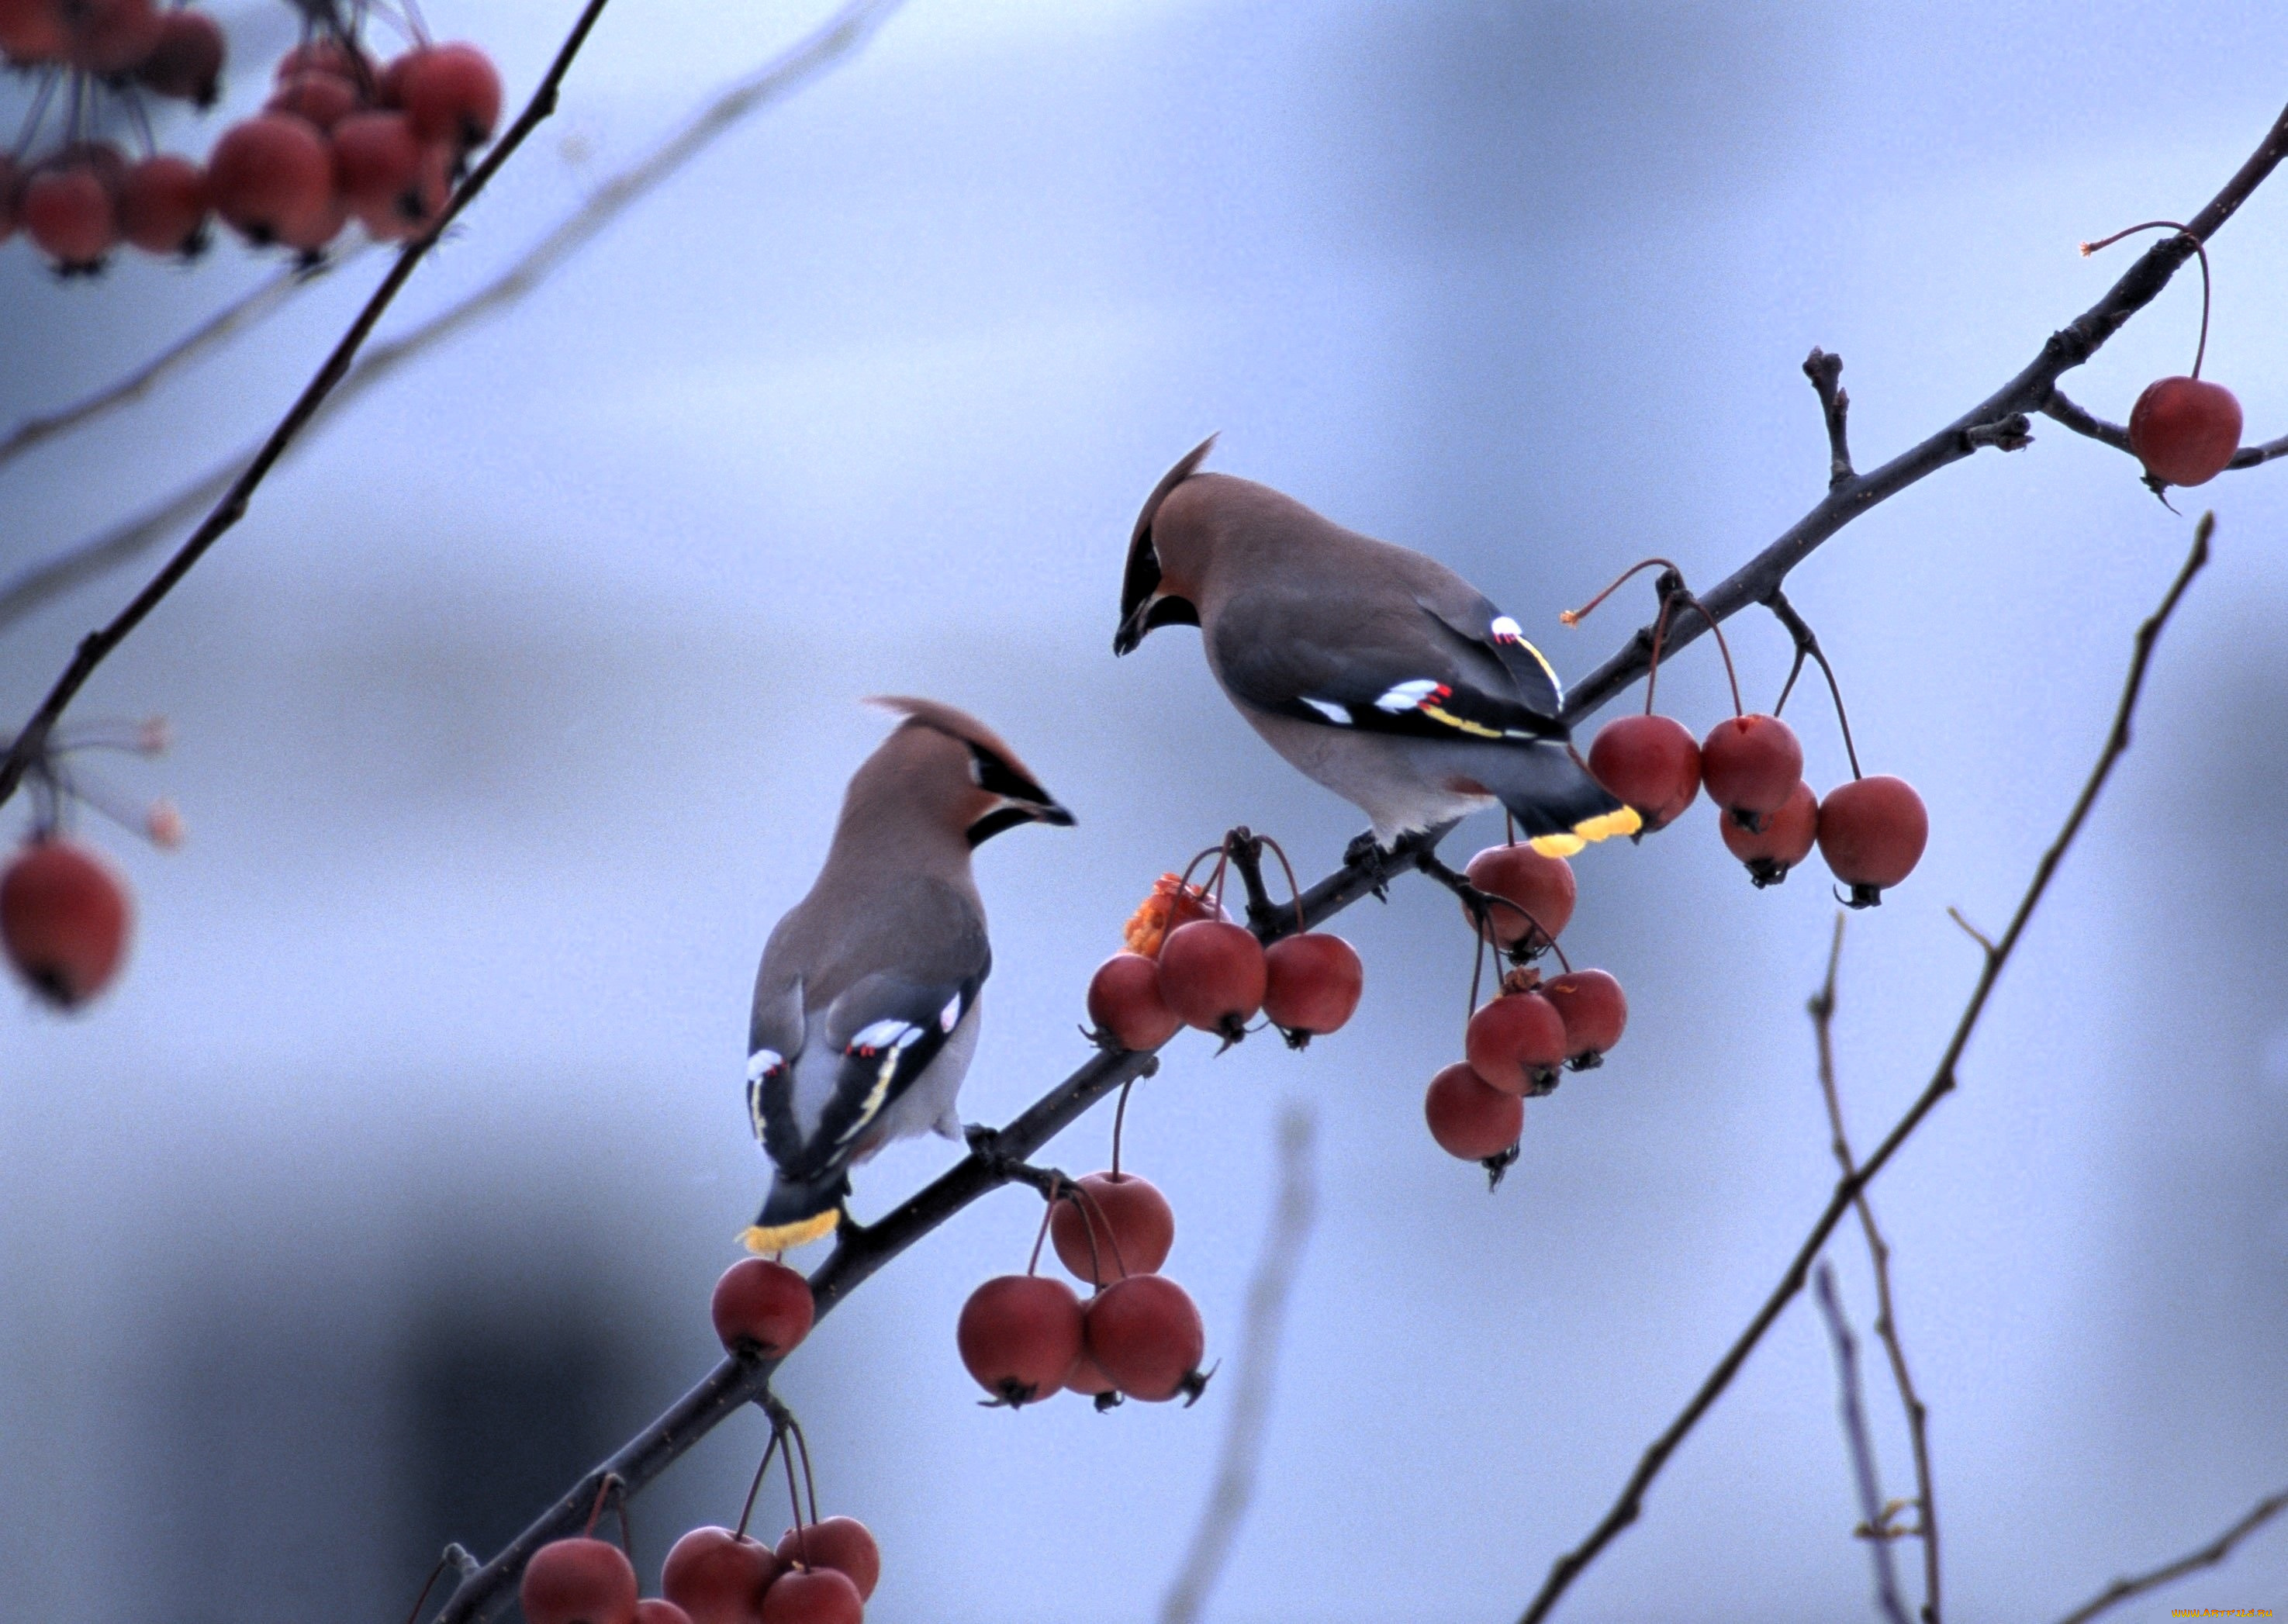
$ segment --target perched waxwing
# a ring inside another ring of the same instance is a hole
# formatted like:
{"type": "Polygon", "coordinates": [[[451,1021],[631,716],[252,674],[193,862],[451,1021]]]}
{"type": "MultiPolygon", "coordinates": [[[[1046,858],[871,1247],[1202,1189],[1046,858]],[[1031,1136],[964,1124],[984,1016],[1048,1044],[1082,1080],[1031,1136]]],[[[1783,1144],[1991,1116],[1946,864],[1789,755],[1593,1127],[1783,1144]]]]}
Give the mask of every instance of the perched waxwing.
{"type": "Polygon", "coordinates": [[[751,1127],[775,1166],[774,1184],[744,1243],[757,1253],[780,1251],[832,1232],[849,1189],[848,1170],[891,1140],[933,1130],[959,1139],[957,1095],[976,1045],[979,994],[991,966],[986,922],[972,872],[971,852],[997,833],[1029,821],[1069,826],[1075,821],[997,736],[967,714],[926,699],[887,698],[871,701],[904,718],[852,777],[825,864],[809,892],[772,931],[758,971],[750,1029],[747,1094],[751,1127]]]}
{"type": "Polygon", "coordinates": [[[1557,677],[1516,622],[1451,571],[1425,555],[1345,529],[1276,490],[1228,475],[1197,471],[1212,436],[1168,471],[1145,503],[1131,539],[1115,653],[1127,654],[1156,627],[1197,624],[1211,671],[1244,718],[1289,763],[1366,812],[1378,842],[1442,825],[1499,800],[1537,849],[1555,856],[1641,827],[1638,816],[1597,784],[1569,745],[1557,677]]]}

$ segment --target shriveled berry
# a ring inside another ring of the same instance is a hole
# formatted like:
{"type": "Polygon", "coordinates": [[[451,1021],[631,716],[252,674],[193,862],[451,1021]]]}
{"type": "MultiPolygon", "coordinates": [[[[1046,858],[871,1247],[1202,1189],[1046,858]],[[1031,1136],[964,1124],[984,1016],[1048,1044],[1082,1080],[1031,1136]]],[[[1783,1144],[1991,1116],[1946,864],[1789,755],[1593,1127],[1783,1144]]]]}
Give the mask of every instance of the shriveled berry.
{"type": "Polygon", "coordinates": [[[1486,848],[1472,858],[1465,871],[1469,883],[1490,897],[1503,899],[1490,906],[1488,922],[1497,945],[1504,949],[1517,948],[1529,956],[1543,952],[1570,920],[1576,907],[1577,883],[1569,864],[1563,858],[1545,856],[1522,843],[1486,848]]]}
{"type": "Polygon", "coordinates": [[[481,49],[465,43],[452,43],[415,51],[392,67],[391,90],[423,139],[455,142],[465,149],[489,140],[500,113],[503,91],[500,78],[489,58],[481,49]]]}
{"type": "Polygon", "coordinates": [[[1425,1102],[1425,1118],[1434,1141],[1450,1154],[1466,1161],[1482,1161],[1502,1154],[1518,1143],[1523,1118],[1523,1102],[1521,1097],[1493,1089],[1467,1064],[1458,1063],[1442,1069],[1430,1082],[1425,1102]]]}
{"type": "Polygon", "coordinates": [[[152,254],[194,254],[204,242],[210,206],[205,172],[185,156],[161,153],[130,166],[121,184],[117,206],[122,235],[135,247],[152,254]]]}
{"type": "Polygon", "coordinates": [[[1175,873],[1163,873],[1155,883],[1151,891],[1124,924],[1124,943],[1130,951],[1156,959],[1170,931],[1199,919],[1226,920],[1228,916],[1219,899],[1207,894],[1204,887],[1187,884],[1175,873]]]}
{"type": "Polygon", "coordinates": [[[187,6],[162,12],[160,34],[153,48],[136,69],[137,80],[158,94],[191,102],[201,107],[211,107],[218,98],[220,74],[226,57],[226,40],[218,25],[204,12],[187,6]]]}
{"type": "Polygon", "coordinates": [[[1466,1030],[1466,1055],[1469,1064],[1489,1085],[1512,1095],[1547,1092],[1569,1053],[1564,1020],[1552,1002],[1535,990],[1499,994],[1474,1012],[1466,1030]]]}
{"type": "Polygon", "coordinates": [[[1711,798],[1731,819],[1752,829],[1760,829],[1767,817],[1784,807],[1801,777],[1803,759],[1800,743],[1791,728],[1777,717],[1754,713],[1726,719],[1715,725],[1701,746],[1701,774],[1711,798]]]}
{"type": "Polygon", "coordinates": [[[1010,1274],[981,1284],[964,1305],[957,1328],[957,1346],[965,1367],[997,1405],[1015,1407],[1053,1396],[1082,1346],[1082,1310],[1072,1288],[1052,1278],[1010,1274]]]}
{"type": "Polygon", "coordinates": [[[1577,1071],[1599,1065],[1601,1056],[1616,1045],[1625,1029],[1627,1016],[1626,999],[1617,980],[1604,970],[1590,969],[1569,971],[1543,982],[1537,990],[1558,1011],[1565,1027],[1568,1062],[1577,1071]]]}
{"type": "Polygon", "coordinates": [[[1204,1329],[1196,1308],[1182,1287],[1160,1274],[1137,1274],[1116,1282],[1089,1301],[1085,1317],[1087,1352],[1123,1395],[1148,1402],[1164,1402],[1185,1392],[1188,1403],[1196,1400],[1206,1384],[1197,1367],[1204,1352],[1204,1329]]]}
{"type": "Polygon", "coordinates": [[[1819,808],[1818,843],[1821,853],[1837,879],[1851,888],[1850,902],[1855,907],[1879,904],[1881,891],[1902,882],[1916,867],[1927,842],[1928,813],[1919,794],[1904,780],[1888,774],[1860,778],[1831,792],[1819,808]]]}
{"type": "Polygon", "coordinates": [[[1701,748],[1681,724],[1665,716],[1639,715],[1617,718],[1601,728],[1592,743],[1588,758],[1591,772],[1603,788],[1640,813],[1646,834],[1664,827],[1685,811],[1698,793],[1702,777],[1701,748]]]}
{"type": "Polygon", "coordinates": [[[2189,487],[2205,483],[2226,467],[2238,449],[2244,420],[2241,407],[2231,391],[2213,383],[2182,376],[2162,378],[2148,385],[2135,402],[2127,425],[2130,446],[2152,478],[2165,484],[2189,487]]]}
{"type": "Polygon", "coordinates": [[[1302,1047],[1311,1036],[1328,1034],[1341,1028],[1354,1014],[1362,992],[1362,966],[1357,954],[1344,939],[1324,932],[1303,932],[1279,939],[1265,952],[1267,979],[1262,1008],[1267,1018],[1284,1032],[1291,1046],[1302,1047]]]}
{"type": "Polygon", "coordinates": [[[624,1553],[608,1541],[588,1538],[559,1539],[540,1548],[528,1562],[520,1582],[520,1601],[527,1624],[634,1624],[639,1597],[636,1576],[624,1553]]]}
{"type": "Polygon", "coordinates": [[[1095,1030],[1125,1050],[1139,1051],[1154,1050],[1171,1039],[1184,1023],[1162,995],[1158,962],[1134,952],[1121,952],[1103,962],[1092,978],[1087,994],[1087,1012],[1095,1030]]]}
{"type": "Polygon", "coordinates": [[[1051,1217],[1051,1240],[1060,1259],[1073,1274],[1092,1285],[1106,1285],[1127,1274],[1156,1272],[1172,1248],[1176,1224],[1171,1205],[1155,1185],[1132,1173],[1100,1172],[1078,1179],[1079,1197],[1058,1201],[1051,1217]]]}
{"type": "Polygon", "coordinates": [[[759,1617],[761,1624],[862,1624],[863,1606],[858,1588],[849,1577],[835,1569],[822,1567],[785,1573],[766,1592],[759,1617]]]}
{"type": "Polygon", "coordinates": [[[291,115],[270,113],[243,121],[226,130],[210,155],[208,179],[216,210],[223,218],[257,245],[282,242],[298,247],[327,221],[336,206],[331,154],[324,137],[313,123],[291,115]]]}
{"type": "Polygon", "coordinates": [[[719,1526],[702,1526],[681,1535],[666,1557],[660,1586],[666,1598],[686,1611],[694,1624],[753,1624],[766,1593],[783,1566],[770,1547],[719,1526]]]}
{"type": "Polygon", "coordinates": [[[718,1281],[711,1301],[711,1316],[718,1335],[728,1352],[781,1359],[805,1340],[814,1320],[814,1301],[807,1281],[798,1271],[781,1263],[763,1258],[747,1258],[733,1264],[718,1281]]]}
{"type": "Polygon", "coordinates": [[[0,876],[0,939],[14,969],[42,995],[59,1007],[72,1009],[107,986],[121,963],[129,931],[129,907],[125,885],[94,854],[69,841],[52,837],[36,840],[18,854],[0,876]]]}
{"type": "Polygon", "coordinates": [[[1201,919],[1172,931],[1162,946],[1159,960],[1161,992],[1167,1003],[1189,1026],[1235,1041],[1260,1008],[1267,984],[1267,967],[1261,945],[1251,932],[1236,923],[1201,919]]]}
{"type": "Polygon", "coordinates": [[[19,221],[28,238],[66,273],[84,273],[99,268],[118,240],[118,225],[114,194],[91,165],[75,164],[44,169],[32,175],[23,186],[18,208],[19,221]]]}
{"type": "Polygon", "coordinates": [[[1760,888],[1783,883],[1789,869],[1804,860],[1815,842],[1819,820],[1819,805],[1808,785],[1799,780],[1785,804],[1764,819],[1761,829],[1751,829],[1731,816],[1719,816],[1720,833],[1727,848],[1745,865],[1752,883],[1760,888]]]}
{"type": "Polygon", "coordinates": [[[787,1529],[775,1549],[782,1568],[791,1568],[798,1563],[812,1569],[829,1569],[841,1573],[852,1581],[862,1601],[870,1598],[878,1582],[881,1563],[879,1549],[870,1530],[859,1519],[838,1515],[806,1525],[800,1531],[787,1529]]]}

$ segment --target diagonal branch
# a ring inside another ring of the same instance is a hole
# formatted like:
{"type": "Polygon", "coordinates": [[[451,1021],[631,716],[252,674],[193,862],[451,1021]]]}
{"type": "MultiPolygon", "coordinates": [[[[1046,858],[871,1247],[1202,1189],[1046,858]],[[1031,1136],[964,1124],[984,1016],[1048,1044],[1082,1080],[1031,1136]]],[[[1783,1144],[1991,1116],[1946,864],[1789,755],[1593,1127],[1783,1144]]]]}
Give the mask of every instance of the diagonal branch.
{"type": "Polygon", "coordinates": [[[1826,1325],[1838,1367],[1839,1406],[1862,1513],[1861,1531],[1869,1536],[1879,1611],[1892,1624],[1908,1624],[1899,1592],[1890,1542],[1882,1533],[1885,1518],[1872,1445],[1865,1421],[1856,1343],[1841,1308],[1831,1264],[1823,1258],[1814,1276],[1814,1295],[1826,1325]]]}
{"type": "Polygon", "coordinates": [[[82,640],[67,667],[0,760],[0,803],[13,794],[32,763],[43,754],[54,725],[97,668],[155,608],[222,535],[242,519],[255,489],[344,378],[369,335],[419,264],[455,221],[557,105],[560,86],[608,1],[588,0],[528,103],[492,150],[448,200],[438,218],[405,247],[351,325],[255,456],[191,536],[113,620],[82,640]]]}
{"type": "Polygon", "coordinates": [[[2288,1490],[2267,1497],[2206,1546],[2144,1574],[2116,1580],[2086,1604],[2060,1620],[2058,1624],[2082,1624],[2125,1601],[2198,1570],[2221,1564],[2240,1542],[2288,1507],[2288,1490]]]}
{"type": "MultiPolygon", "coordinates": [[[[782,99],[865,43],[903,0],[851,0],[817,29],[789,50],[719,91],[654,151],[603,183],[588,199],[493,280],[396,337],[372,345],[314,415],[295,444],[298,448],[340,410],[401,367],[467,329],[518,304],[628,209],[747,115],[782,99]]],[[[147,551],[218,500],[261,448],[250,445],[145,511],[25,568],[0,585],[0,629],[84,581],[147,551]]]]}
{"type": "MultiPolygon", "coordinates": [[[[1664,656],[1692,642],[1712,624],[1768,598],[1797,564],[1861,513],[1989,443],[2010,450],[2027,442],[2025,417],[2049,406],[2062,374],[2087,361],[2114,333],[2155,297],[2200,243],[2213,237],[2288,154],[2288,109],[2284,109],[2254,152],[2219,193],[2188,224],[2189,231],[2159,240],[2139,257],[2096,304],[2049,337],[2039,353],[2010,381],[1946,426],[1880,467],[1832,485],[1827,495],[1739,570],[1670,616],[1663,638],[1664,656]]],[[[1649,624],[1572,689],[1562,709],[1566,720],[1576,721],[1602,706],[1646,671],[1653,632],[1649,624]]]]}
{"type": "Polygon", "coordinates": [[[1580,1546],[1561,1556],[1521,1616],[1521,1624],[1539,1624],[1577,1577],[1641,1511],[1642,1496],[1674,1451],[1726,1389],[1789,1302],[1803,1288],[1812,1263],[1854,1201],[1957,1082],[1957,1065],[2017,943],[2130,739],[2130,726],[2157,640],[2196,574],[2207,563],[2213,515],[2205,515],[2197,526],[2191,551],[2157,611],[2140,626],[2121,701],[2100,756],[2058,834],[2038,862],[2033,876],[1992,953],[1988,955],[1966,1005],[1927,1087],[1858,1170],[1840,1180],[1781,1279],[1673,1421],[1648,1446],[1617,1500],[1580,1546]]]}

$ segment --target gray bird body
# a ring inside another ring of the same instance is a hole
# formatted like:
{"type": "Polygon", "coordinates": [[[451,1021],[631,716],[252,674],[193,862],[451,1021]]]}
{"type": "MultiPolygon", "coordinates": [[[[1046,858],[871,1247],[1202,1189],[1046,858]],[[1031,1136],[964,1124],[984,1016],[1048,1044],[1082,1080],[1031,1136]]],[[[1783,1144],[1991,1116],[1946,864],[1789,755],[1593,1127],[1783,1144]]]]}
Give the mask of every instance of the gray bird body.
{"type": "Polygon", "coordinates": [[[894,701],[910,717],[854,776],[825,864],[809,892],[771,931],[757,975],[749,1034],[748,1095],[751,1126],[774,1164],[774,1185],[747,1242],[759,1250],[778,1250],[833,1228],[850,1170],[892,1140],[931,1131],[960,1137],[957,1097],[978,1041],[978,1000],[992,963],[984,912],[970,867],[973,846],[1016,821],[1071,822],[994,735],[962,714],[921,701],[894,701]]]}
{"type": "Polygon", "coordinates": [[[1158,624],[1197,623],[1211,672],[1244,718],[1283,758],[1367,812],[1379,841],[1442,824],[1498,801],[1510,808],[1527,836],[1568,850],[1635,824],[1570,752],[1555,675],[1513,621],[1459,575],[1425,555],[1345,529],[1279,492],[1242,479],[1196,472],[1204,445],[1173,469],[1145,507],[1132,540],[1116,652],[1125,653],[1158,624]]]}

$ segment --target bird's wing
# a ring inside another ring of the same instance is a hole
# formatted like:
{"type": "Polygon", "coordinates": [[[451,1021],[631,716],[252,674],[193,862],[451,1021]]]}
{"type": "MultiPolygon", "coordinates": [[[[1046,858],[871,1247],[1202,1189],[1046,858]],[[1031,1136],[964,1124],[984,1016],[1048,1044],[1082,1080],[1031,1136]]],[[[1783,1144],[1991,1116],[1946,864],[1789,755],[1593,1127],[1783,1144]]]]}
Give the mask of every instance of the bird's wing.
{"type": "Polygon", "coordinates": [[[1553,719],[1562,712],[1563,688],[1545,655],[1526,638],[1519,623],[1472,588],[1457,580],[1458,591],[1418,594],[1418,605],[1474,651],[1491,655],[1506,672],[1515,698],[1530,710],[1553,719]]]}
{"type": "Polygon", "coordinates": [[[1490,613],[1482,635],[1417,598],[1359,604],[1355,614],[1343,614],[1326,600],[1275,589],[1259,589],[1235,596],[1219,607],[1211,636],[1217,670],[1234,697],[1254,708],[1311,723],[1372,733],[1456,741],[1564,739],[1568,731],[1555,718],[1555,683],[1535,654],[1520,655],[1533,680],[1521,679],[1498,638],[1507,628],[1490,613]]]}

